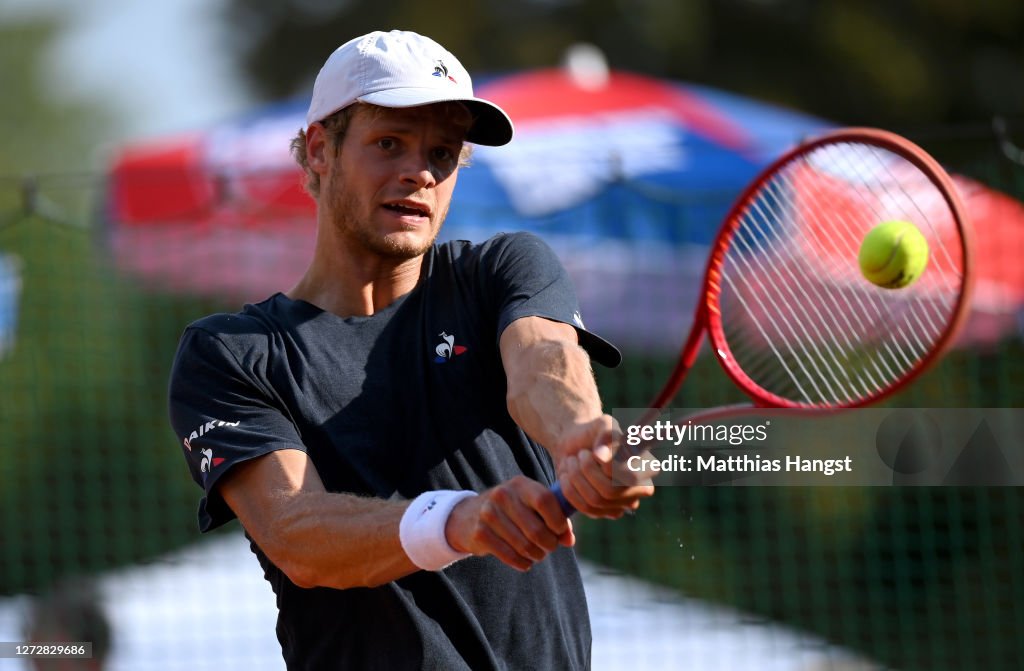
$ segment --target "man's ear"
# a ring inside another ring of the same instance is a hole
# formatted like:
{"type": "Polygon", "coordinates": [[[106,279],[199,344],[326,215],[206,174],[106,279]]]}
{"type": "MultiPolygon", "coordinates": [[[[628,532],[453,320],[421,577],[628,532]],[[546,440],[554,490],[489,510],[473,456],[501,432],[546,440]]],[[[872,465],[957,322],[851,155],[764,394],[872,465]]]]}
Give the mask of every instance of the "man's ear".
{"type": "Polygon", "coordinates": [[[327,153],[330,146],[330,142],[327,131],[321,123],[315,122],[309,126],[306,132],[306,150],[307,162],[311,170],[322,176],[327,173],[327,153]]]}

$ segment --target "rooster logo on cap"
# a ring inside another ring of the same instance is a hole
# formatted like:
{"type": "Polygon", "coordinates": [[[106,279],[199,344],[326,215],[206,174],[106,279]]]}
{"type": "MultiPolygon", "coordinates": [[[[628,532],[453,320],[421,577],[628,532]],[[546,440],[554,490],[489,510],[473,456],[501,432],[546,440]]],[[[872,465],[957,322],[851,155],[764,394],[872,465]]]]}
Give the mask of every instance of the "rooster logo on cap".
{"type": "Polygon", "coordinates": [[[455,79],[448,74],[448,69],[441,60],[437,60],[436,63],[433,74],[433,76],[440,77],[444,77],[448,79],[454,83],[457,83],[455,79]]]}

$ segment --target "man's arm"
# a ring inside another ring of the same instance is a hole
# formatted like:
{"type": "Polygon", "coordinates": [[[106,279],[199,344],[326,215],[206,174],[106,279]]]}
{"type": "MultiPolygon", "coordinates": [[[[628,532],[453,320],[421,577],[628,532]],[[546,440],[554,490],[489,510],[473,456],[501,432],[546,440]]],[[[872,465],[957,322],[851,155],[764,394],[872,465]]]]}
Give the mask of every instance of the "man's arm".
{"type": "Polygon", "coordinates": [[[620,442],[621,434],[611,417],[603,413],[600,398],[587,353],[579,345],[575,329],[570,325],[538,317],[524,317],[511,323],[500,336],[500,350],[508,381],[507,400],[510,414],[523,430],[552,454],[567,499],[579,511],[589,516],[615,518],[638,507],[640,499],[654,494],[651,485],[615,486],[611,478],[612,457],[620,442]]]}
{"type": "Polygon", "coordinates": [[[418,570],[402,549],[397,528],[408,502],[396,502],[327,492],[312,462],[302,450],[277,450],[237,465],[218,484],[220,493],[255,542],[275,565],[300,587],[333,586],[341,588],[380,585],[418,570]]]}
{"type": "MultiPolygon", "coordinates": [[[[218,483],[219,491],[258,546],[298,587],[331,587],[340,589],[379,586],[419,570],[403,549],[398,528],[409,501],[398,502],[326,491],[312,462],[302,450],[279,450],[237,465],[218,483]]],[[[560,545],[573,545],[572,528],[545,487],[524,477],[519,477],[459,503],[446,525],[446,537],[452,549],[476,555],[493,555],[513,567],[524,571],[560,545]]]]}

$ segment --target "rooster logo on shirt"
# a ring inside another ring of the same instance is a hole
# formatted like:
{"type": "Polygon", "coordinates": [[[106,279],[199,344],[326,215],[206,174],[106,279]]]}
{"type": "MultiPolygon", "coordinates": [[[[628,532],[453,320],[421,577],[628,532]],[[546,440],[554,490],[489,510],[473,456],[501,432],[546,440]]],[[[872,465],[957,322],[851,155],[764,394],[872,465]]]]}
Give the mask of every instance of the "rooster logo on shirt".
{"type": "Polygon", "coordinates": [[[463,354],[468,349],[464,346],[455,344],[455,336],[442,331],[439,335],[442,341],[435,348],[435,352],[436,356],[434,360],[437,363],[445,363],[453,357],[463,354]]]}

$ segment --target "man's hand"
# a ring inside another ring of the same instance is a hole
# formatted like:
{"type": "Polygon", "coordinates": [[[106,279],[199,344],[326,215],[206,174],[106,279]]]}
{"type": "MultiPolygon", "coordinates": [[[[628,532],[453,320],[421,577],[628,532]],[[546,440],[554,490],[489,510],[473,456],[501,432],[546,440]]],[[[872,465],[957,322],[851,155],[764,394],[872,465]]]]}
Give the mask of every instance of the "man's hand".
{"type": "Polygon", "coordinates": [[[572,546],[575,542],[571,523],[562,512],[557,500],[547,487],[524,476],[517,476],[511,480],[457,504],[448,519],[446,527],[446,536],[453,549],[479,556],[492,555],[517,570],[526,571],[561,545],[572,546]]]}
{"type": "Polygon", "coordinates": [[[582,424],[569,431],[553,452],[558,455],[557,471],[563,494],[576,510],[590,517],[616,519],[638,508],[641,499],[653,495],[654,489],[646,473],[631,473],[622,463],[616,463],[616,455],[623,444],[621,429],[611,415],[604,415],[592,421],[582,424]]]}
{"type": "Polygon", "coordinates": [[[588,356],[579,345],[576,329],[567,324],[536,317],[524,317],[511,323],[501,335],[500,346],[503,364],[508,380],[508,405],[510,415],[529,436],[547,449],[553,458],[565,498],[580,512],[590,517],[615,519],[637,508],[641,499],[652,495],[654,490],[645,474],[631,474],[620,464],[614,464],[616,477],[613,482],[613,458],[622,443],[622,434],[611,416],[602,413],[602,406],[588,356]]]}

